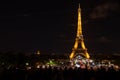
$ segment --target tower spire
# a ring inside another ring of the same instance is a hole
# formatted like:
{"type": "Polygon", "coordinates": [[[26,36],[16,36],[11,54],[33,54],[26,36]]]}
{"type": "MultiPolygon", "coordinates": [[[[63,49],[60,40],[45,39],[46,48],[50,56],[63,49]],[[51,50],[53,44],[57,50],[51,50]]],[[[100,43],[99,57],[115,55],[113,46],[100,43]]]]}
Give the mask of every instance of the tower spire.
{"type": "Polygon", "coordinates": [[[80,4],[79,2],[78,14],[78,22],[77,33],[77,37],[81,37],[79,36],[82,35],[82,30],[81,17],[81,11],[80,4]]]}
{"type": "Polygon", "coordinates": [[[79,4],[79,10],[80,8],[80,2],[79,4]]]}

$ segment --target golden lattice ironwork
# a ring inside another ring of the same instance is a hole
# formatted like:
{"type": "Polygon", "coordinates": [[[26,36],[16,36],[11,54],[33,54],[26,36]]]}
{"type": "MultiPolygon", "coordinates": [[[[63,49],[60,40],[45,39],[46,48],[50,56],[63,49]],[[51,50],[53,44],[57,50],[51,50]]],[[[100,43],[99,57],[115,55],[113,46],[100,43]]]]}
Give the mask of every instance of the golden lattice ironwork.
{"type": "Polygon", "coordinates": [[[82,56],[86,58],[90,58],[90,56],[87,51],[87,48],[85,46],[83,37],[82,33],[82,29],[81,18],[81,10],[80,5],[79,3],[78,14],[78,20],[77,33],[74,46],[71,53],[69,57],[70,57],[70,59],[74,58],[75,55],[80,54],[82,56]]]}

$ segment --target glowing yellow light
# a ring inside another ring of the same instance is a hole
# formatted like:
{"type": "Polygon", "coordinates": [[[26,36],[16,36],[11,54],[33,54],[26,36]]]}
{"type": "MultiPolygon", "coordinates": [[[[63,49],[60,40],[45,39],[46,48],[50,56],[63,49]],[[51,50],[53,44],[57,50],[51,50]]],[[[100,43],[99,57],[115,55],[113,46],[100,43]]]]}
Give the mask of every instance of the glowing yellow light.
{"type": "Polygon", "coordinates": [[[81,10],[80,5],[79,3],[78,14],[78,22],[77,26],[78,24],[77,29],[76,40],[74,44],[74,47],[72,52],[69,56],[70,60],[71,59],[75,56],[75,53],[79,53],[85,57],[89,59],[90,57],[90,56],[87,52],[87,50],[85,46],[83,37],[82,33],[82,29],[81,16],[81,10]],[[80,47],[79,45],[80,43],[80,47]]]}
{"type": "Polygon", "coordinates": [[[90,57],[88,53],[86,53],[86,58],[88,58],[89,60],[90,57]]]}
{"type": "Polygon", "coordinates": [[[82,26],[81,21],[81,11],[80,6],[79,4],[78,13],[78,27],[77,32],[77,36],[78,38],[81,34],[82,36],[82,29],[81,24],[82,26]]]}
{"type": "Polygon", "coordinates": [[[74,48],[77,49],[78,45],[78,41],[76,41],[74,45],[74,48]]]}
{"type": "Polygon", "coordinates": [[[71,60],[74,56],[74,52],[72,52],[69,57],[71,60]]]}
{"type": "Polygon", "coordinates": [[[83,40],[81,43],[83,49],[85,49],[85,46],[83,40]]]}

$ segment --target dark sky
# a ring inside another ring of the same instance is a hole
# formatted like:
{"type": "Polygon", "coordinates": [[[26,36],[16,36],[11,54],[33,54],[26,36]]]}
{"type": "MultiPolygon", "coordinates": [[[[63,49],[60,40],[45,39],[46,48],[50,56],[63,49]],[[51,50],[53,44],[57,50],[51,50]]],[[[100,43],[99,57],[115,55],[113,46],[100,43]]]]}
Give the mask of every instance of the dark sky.
{"type": "Polygon", "coordinates": [[[47,0],[49,1],[44,0],[44,1],[40,0],[39,2],[32,0],[34,1],[22,1],[18,2],[4,2],[0,3],[0,51],[2,52],[6,51],[24,52],[28,52],[32,53],[36,51],[36,50],[40,50],[42,54],[43,53],[56,53],[60,54],[65,53],[70,53],[74,44],[76,35],[77,23],[77,14],[78,4],[80,3],[82,11],[82,25],[85,44],[87,48],[89,53],[120,53],[120,33],[119,29],[120,25],[120,4],[117,2],[120,0],[73,0],[73,2],[68,0],[61,0],[57,1],[47,0]]]}

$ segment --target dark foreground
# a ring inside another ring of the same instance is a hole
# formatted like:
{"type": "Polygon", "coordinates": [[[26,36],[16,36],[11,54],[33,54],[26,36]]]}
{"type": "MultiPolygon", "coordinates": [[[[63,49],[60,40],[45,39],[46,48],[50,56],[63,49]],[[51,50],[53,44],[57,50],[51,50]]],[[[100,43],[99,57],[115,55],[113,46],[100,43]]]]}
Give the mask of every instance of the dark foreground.
{"type": "Polygon", "coordinates": [[[7,70],[8,69],[1,71],[0,76],[0,80],[120,80],[120,69],[117,69],[117,70],[112,67],[108,68],[101,67],[101,68],[94,69],[92,68],[88,69],[74,68],[68,67],[70,68],[66,67],[63,68],[59,67],[51,67],[47,68],[49,67],[43,68],[42,67],[38,69],[28,69],[30,70],[24,69],[16,69],[14,68],[7,70]]]}

